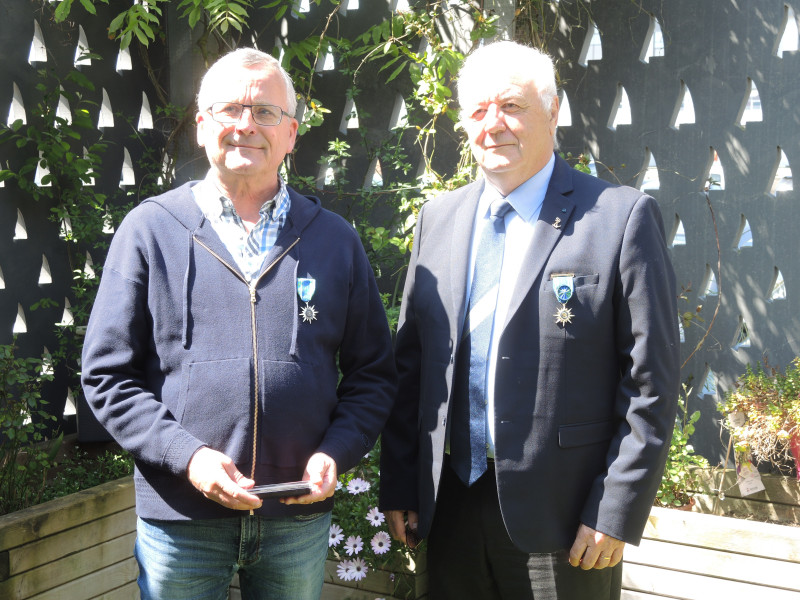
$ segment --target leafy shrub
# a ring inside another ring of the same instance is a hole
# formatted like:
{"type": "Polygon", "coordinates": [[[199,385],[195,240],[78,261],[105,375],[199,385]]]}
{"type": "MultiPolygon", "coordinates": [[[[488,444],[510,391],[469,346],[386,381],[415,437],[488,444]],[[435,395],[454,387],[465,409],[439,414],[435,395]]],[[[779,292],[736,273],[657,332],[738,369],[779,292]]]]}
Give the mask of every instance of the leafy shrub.
{"type": "Polygon", "coordinates": [[[670,444],[670,448],[661,483],[656,496],[655,504],[667,507],[678,507],[690,504],[691,500],[690,492],[695,483],[694,468],[708,468],[708,461],[702,456],[695,454],[693,446],[689,443],[690,437],[695,432],[695,424],[702,414],[696,410],[692,414],[688,414],[687,401],[692,389],[683,384],[683,393],[678,400],[678,410],[670,444]]]}
{"type": "Polygon", "coordinates": [[[0,514],[5,514],[38,503],[41,499],[48,472],[52,467],[60,443],[61,437],[46,443],[44,434],[47,429],[47,422],[56,420],[41,407],[47,403],[41,397],[41,383],[53,377],[43,359],[18,357],[15,341],[9,345],[0,345],[0,514]]]}

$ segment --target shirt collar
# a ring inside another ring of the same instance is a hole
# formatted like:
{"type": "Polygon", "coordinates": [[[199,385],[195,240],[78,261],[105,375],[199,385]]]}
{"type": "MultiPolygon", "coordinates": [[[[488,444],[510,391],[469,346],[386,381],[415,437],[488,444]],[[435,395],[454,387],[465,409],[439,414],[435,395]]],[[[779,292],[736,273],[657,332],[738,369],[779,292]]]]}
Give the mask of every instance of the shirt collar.
{"type": "MultiPolygon", "coordinates": [[[[555,154],[552,154],[547,164],[538,172],[515,189],[506,197],[516,213],[528,223],[537,217],[545,196],[548,185],[554,169],[555,161],[555,154]]],[[[502,194],[487,181],[478,206],[478,214],[487,217],[490,203],[502,194]]]]}
{"type": "MultiPolygon", "coordinates": [[[[209,218],[219,219],[225,215],[232,215],[236,214],[231,200],[223,194],[208,175],[192,188],[196,201],[204,215],[209,218]]],[[[290,200],[287,185],[280,175],[278,175],[279,189],[275,196],[263,204],[260,210],[260,218],[276,220],[290,209],[290,200]]]]}

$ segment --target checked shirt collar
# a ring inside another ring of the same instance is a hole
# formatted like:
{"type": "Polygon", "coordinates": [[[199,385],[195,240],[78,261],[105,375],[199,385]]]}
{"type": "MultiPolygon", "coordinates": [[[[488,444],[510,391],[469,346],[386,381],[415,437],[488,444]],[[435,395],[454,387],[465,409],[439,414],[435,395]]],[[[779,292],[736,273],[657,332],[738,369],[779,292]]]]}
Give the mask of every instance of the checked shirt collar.
{"type": "Polygon", "coordinates": [[[223,195],[208,177],[193,188],[195,199],[204,215],[210,222],[215,231],[231,254],[248,281],[252,281],[259,273],[265,257],[276,241],[286,221],[290,205],[290,199],[285,182],[279,177],[280,188],[276,196],[264,203],[259,211],[260,218],[248,234],[241,218],[236,211],[230,199],[223,195]]]}

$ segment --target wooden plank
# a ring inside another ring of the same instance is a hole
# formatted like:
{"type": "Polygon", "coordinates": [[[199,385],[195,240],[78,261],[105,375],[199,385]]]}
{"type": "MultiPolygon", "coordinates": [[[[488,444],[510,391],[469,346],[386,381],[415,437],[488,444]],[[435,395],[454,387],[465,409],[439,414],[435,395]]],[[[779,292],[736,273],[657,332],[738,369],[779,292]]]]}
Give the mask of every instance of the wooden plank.
{"type": "Polygon", "coordinates": [[[798,600],[800,596],[797,592],[755,585],[729,580],[634,564],[626,564],[623,570],[623,587],[634,592],[645,592],[682,600],[704,600],[724,598],[731,600],[757,599],[782,600],[798,600]]]}
{"type": "Polygon", "coordinates": [[[394,583],[391,573],[377,570],[369,570],[366,577],[360,581],[345,581],[340,579],[337,574],[337,568],[338,562],[334,560],[326,560],[325,569],[325,582],[329,582],[344,588],[366,590],[379,595],[391,594],[394,589],[394,583]]]}
{"type": "MultiPolygon", "coordinates": [[[[375,592],[337,585],[324,582],[320,600],[376,600],[375,592]]],[[[402,600],[395,596],[380,596],[386,600],[402,600]]]]}
{"type": "Polygon", "coordinates": [[[694,498],[696,503],[692,511],[707,514],[713,514],[751,520],[759,520],[790,524],[800,523],[800,506],[790,505],[752,499],[726,496],[725,500],[720,501],[715,497],[695,493],[694,498]]]}
{"type": "Polygon", "coordinates": [[[92,600],[140,600],[140,593],[137,582],[135,580],[113,590],[104,593],[91,599],[92,600]]]}
{"type": "Polygon", "coordinates": [[[41,566],[100,543],[105,542],[136,531],[136,516],[134,508],[119,512],[51,536],[9,550],[10,576],[41,566]]]}
{"type": "Polygon", "coordinates": [[[644,534],[645,538],[713,548],[768,558],[800,562],[800,528],[713,515],[706,515],[685,511],[653,507],[644,534]]]}
{"type": "Polygon", "coordinates": [[[697,484],[694,491],[708,495],[715,495],[718,489],[722,490],[726,498],[744,498],[755,501],[788,505],[800,506],[800,485],[795,477],[790,477],[768,474],[762,474],[762,481],[766,490],[747,496],[742,496],[738,484],[738,475],[734,469],[725,469],[723,475],[723,470],[717,469],[699,469],[694,471],[697,478],[697,484]]]}
{"type": "MultiPolygon", "coordinates": [[[[55,588],[70,587],[63,585],[101,571],[105,565],[114,565],[127,559],[133,560],[132,551],[135,540],[135,534],[131,533],[73,554],[63,558],[12,577],[0,584],[0,598],[6,599],[17,598],[28,598],[55,588]]],[[[82,599],[107,591],[127,582],[127,580],[115,585],[104,586],[96,590],[83,589],[82,599]]]]}
{"type": "Polygon", "coordinates": [[[780,560],[776,560],[679,544],[649,540],[643,540],[639,547],[629,546],[625,548],[625,565],[634,563],[691,573],[768,586],[800,591],[800,564],[780,560]]]}
{"type": "MultiPolygon", "coordinates": [[[[372,592],[373,596],[370,600],[374,600],[374,594],[381,596],[392,596],[415,598],[423,598],[427,593],[427,574],[397,573],[380,569],[369,569],[367,577],[358,582],[341,580],[336,573],[338,561],[330,559],[325,563],[325,582],[331,585],[353,590],[362,590],[372,592]]],[[[426,568],[422,564],[420,568],[426,568]]]]}
{"type": "Polygon", "coordinates": [[[85,490],[20,511],[0,516],[0,552],[22,545],[85,523],[89,521],[133,507],[135,503],[132,477],[128,477],[85,490]]]}
{"type": "MultiPolygon", "coordinates": [[[[138,573],[138,565],[133,557],[94,572],[86,576],[74,580],[64,585],[52,588],[44,593],[32,596],[13,596],[6,600],[85,600],[118,588],[136,580],[138,573]]],[[[5,600],[7,596],[1,596],[5,600]]]]}
{"type": "Polygon", "coordinates": [[[664,596],[632,591],[623,589],[621,593],[621,600],[656,600],[661,599],[663,600],[664,596]]]}

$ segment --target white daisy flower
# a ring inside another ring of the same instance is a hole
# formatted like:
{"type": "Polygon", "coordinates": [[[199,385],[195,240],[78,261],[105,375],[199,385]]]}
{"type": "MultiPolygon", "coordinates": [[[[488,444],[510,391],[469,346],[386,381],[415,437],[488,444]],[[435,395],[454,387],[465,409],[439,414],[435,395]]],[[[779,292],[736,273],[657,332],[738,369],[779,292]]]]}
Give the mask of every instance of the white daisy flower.
{"type": "Polygon", "coordinates": [[[351,555],[358,554],[363,548],[363,544],[361,536],[349,536],[346,541],[344,547],[348,556],[353,556],[351,555]]]}
{"type": "Polygon", "coordinates": [[[340,491],[342,488],[342,482],[338,480],[337,481],[335,491],[340,491]]]}
{"type": "Polygon", "coordinates": [[[329,547],[333,547],[338,545],[344,538],[343,531],[339,525],[334,523],[330,526],[329,533],[329,547]]]}
{"type": "Polygon", "coordinates": [[[347,488],[350,494],[356,495],[368,491],[370,488],[370,484],[366,481],[360,478],[354,478],[348,483],[347,488]]]}
{"type": "Polygon", "coordinates": [[[351,561],[350,568],[351,579],[355,581],[359,581],[365,578],[368,570],[368,568],[365,562],[362,558],[358,558],[351,561]]]}
{"type": "Polygon", "coordinates": [[[380,555],[385,553],[389,550],[391,542],[390,537],[385,531],[380,531],[374,535],[371,541],[371,546],[373,550],[376,555],[380,555]]]}
{"type": "Polygon", "coordinates": [[[385,521],[385,517],[383,513],[379,511],[377,507],[372,507],[365,517],[373,526],[378,527],[385,521]]]}
{"type": "Polygon", "coordinates": [[[342,560],[337,566],[337,576],[344,581],[348,581],[352,580],[351,569],[351,560],[342,560]]]}

